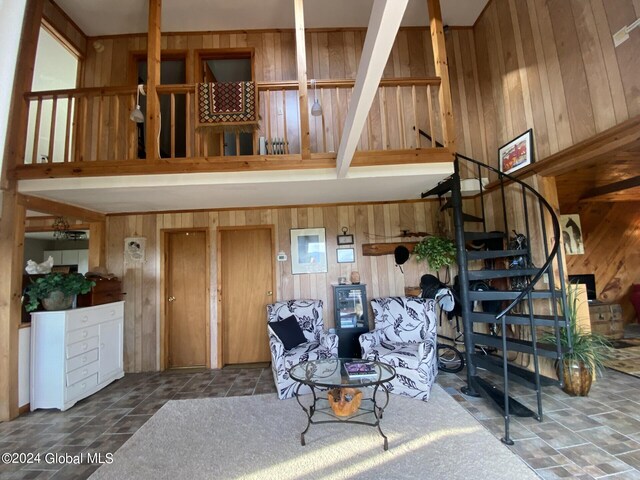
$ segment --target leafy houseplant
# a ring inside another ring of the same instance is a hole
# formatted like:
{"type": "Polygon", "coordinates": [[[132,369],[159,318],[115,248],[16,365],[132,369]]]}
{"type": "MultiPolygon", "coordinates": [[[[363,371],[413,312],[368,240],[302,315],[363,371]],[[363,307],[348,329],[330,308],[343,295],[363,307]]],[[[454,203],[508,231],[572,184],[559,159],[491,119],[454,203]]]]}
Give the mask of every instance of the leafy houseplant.
{"type": "MultiPolygon", "coordinates": [[[[610,358],[612,348],[610,342],[602,335],[587,331],[578,325],[577,315],[578,311],[578,303],[577,286],[572,284],[567,287],[567,311],[569,326],[565,328],[560,328],[560,343],[564,353],[562,360],[558,363],[557,368],[563,368],[564,378],[564,385],[563,390],[571,396],[587,396],[591,386],[594,371],[601,374],[606,361],[610,358]]],[[[548,343],[556,343],[555,334],[547,334],[543,336],[542,341],[548,343]]]]}
{"type": "Polygon", "coordinates": [[[429,266],[429,268],[437,272],[443,267],[447,267],[454,263],[456,259],[456,250],[454,242],[446,238],[438,236],[428,236],[415,245],[413,252],[416,256],[418,262],[426,260],[429,266]]]}
{"type": "Polygon", "coordinates": [[[27,286],[24,293],[29,297],[29,301],[25,305],[26,311],[30,312],[36,310],[40,301],[44,308],[49,310],[70,308],[73,301],[74,296],[78,294],[88,293],[96,283],[87,279],[83,275],[76,273],[66,274],[64,273],[56,272],[37,279],[27,286]]]}

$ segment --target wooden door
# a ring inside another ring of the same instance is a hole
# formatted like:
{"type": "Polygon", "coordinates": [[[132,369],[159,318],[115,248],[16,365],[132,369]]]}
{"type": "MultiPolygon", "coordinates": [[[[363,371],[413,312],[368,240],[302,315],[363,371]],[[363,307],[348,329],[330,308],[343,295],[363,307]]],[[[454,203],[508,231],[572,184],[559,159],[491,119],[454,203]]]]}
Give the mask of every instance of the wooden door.
{"type": "Polygon", "coordinates": [[[167,368],[203,367],[207,366],[208,350],[208,289],[207,235],[205,231],[180,231],[178,232],[167,232],[166,237],[167,266],[166,291],[167,358],[167,368]]]}
{"type": "Polygon", "coordinates": [[[273,231],[271,226],[263,227],[220,229],[220,253],[222,329],[223,333],[222,352],[223,364],[239,364],[271,361],[267,332],[266,305],[275,301],[274,292],[274,263],[273,231]]]}

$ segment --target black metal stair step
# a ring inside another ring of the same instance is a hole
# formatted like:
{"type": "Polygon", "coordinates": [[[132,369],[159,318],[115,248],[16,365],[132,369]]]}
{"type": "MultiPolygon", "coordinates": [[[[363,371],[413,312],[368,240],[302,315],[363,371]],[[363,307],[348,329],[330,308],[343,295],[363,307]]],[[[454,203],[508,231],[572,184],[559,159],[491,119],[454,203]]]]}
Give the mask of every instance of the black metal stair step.
{"type": "Polygon", "coordinates": [[[469,280],[481,280],[501,278],[511,277],[532,276],[536,275],[539,271],[539,269],[532,268],[534,269],[495,269],[473,270],[468,271],[469,280]]]}
{"type": "Polygon", "coordinates": [[[505,238],[505,234],[502,232],[464,232],[465,241],[481,240],[494,239],[505,238]]]}
{"type": "MultiPolygon", "coordinates": [[[[514,364],[508,363],[507,366],[508,378],[510,382],[512,381],[531,389],[536,390],[535,372],[526,369],[514,364]]],[[[474,363],[477,367],[485,369],[501,376],[504,374],[503,359],[492,355],[473,354],[472,357],[474,363]]],[[[540,375],[540,386],[558,386],[560,382],[556,379],[540,375]]]]}
{"type": "MultiPolygon", "coordinates": [[[[472,322],[483,323],[500,323],[500,320],[496,320],[495,314],[483,312],[472,312],[470,317],[472,322]]],[[[530,318],[528,314],[510,314],[504,316],[505,320],[505,323],[515,325],[530,325],[530,318]]],[[[540,315],[534,313],[533,321],[535,326],[554,327],[555,325],[555,318],[551,315],[540,315]]],[[[560,327],[566,327],[566,322],[563,317],[558,316],[558,323],[560,327]]]]}
{"type": "Polygon", "coordinates": [[[441,196],[450,191],[451,191],[453,183],[453,178],[448,178],[434,187],[427,191],[421,194],[421,198],[425,198],[434,195],[441,196]]]}
{"type": "MultiPolygon", "coordinates": [[[[505,290],[492,290],[488,291],[469,291],[468,296],[470,301],[514,300],[522,293],[521,291],[505,290]]],[[[549,290],[534,290],[529,293],[532,299],[545,299],[552,298],[553,292],[549,290]]],[[[555,294],[556,298],[560,298],[561,292],[556,290],[555,294]]]]}
{"type": "MultiPolygon", "coordinates": [[[[486,345],[497,349],[502,350],[503,346],[503,340],[501,336],[496,336],[488,334],[477,333],[473,332],[472,336],[474,343],[480,345],[486,345]]],[[[533,342],[526,340],[511,338],[507,338],[506,342],[508,351],[515,351],[529,354],[533,354],[533,342]]],[[[557,350],[555,345],[537,342],[537,355],[552,358],[558,358],[557,350]]]]}
{"type": "Polygon", "coordinates": [[[492,250],[488,251],[484,250],[479,251],[467,250],[467,260],[477,260],[492,259],[508,257],[519,256],[523,255],[523,250],[492,250]]]}
{"type": "Polygon", "coordinates": [[[484,221],[484,219],[483,218],[472,215],[471,214],[463,213],[463,221],[468,222],[483,223],[484,221]]]}
{"type": "MultiPolygon", "coordinates": [[[[505,412],[504,392],[500,389],[486,380],[478,376],[473,376],[472,380],[476,389],[481,396],[491,401],[503,412],[505,412]]],[[[536,414],[526,406],[509,396],[508,398],[509,406],[509,414],[521,417],[536,417],[536,414]]]]}

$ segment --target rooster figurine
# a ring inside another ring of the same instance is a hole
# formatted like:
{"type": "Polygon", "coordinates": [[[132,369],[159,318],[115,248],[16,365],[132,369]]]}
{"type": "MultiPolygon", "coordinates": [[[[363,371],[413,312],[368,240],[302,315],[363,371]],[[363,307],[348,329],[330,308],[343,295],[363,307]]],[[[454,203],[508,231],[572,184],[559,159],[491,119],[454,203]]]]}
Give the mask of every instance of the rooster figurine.
{"type": "Polygon", "coordinates": [[[32,260],[28,260],[25,270],[28,274],[43,274],[50,273],[54,263],[53,257],[49,256],[47,260],[39,264],[32,260]]]}

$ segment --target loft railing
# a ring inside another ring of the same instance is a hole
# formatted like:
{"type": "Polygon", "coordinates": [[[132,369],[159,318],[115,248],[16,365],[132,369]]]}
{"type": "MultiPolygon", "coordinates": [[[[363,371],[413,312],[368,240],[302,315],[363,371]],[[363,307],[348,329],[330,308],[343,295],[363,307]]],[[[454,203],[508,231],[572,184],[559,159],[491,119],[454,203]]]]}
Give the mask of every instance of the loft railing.
{"type": "MultiPolygon", "coordinates": [[[[156,159],[145,151],[145,123],[137,124],[128,118],[136,103],[136,87],[130,86],[31,92],[24,96],[30,107],[28,132],[24,160],[25,165],[156,159]]],[[[258,129],[252,133],[215,133],[206,128],[195,128],[195,84],[158,85],[157,93],[161,106],[161,124],[158,152],[162,159],[207,158],[244,155],[300,155],[300,113],[297,81],[258,82],[260,120],[258,129]]],[[[358,146],[358,151],[380,151],[440,147],[438,143],[420,138],[420,129],[435,133],[434,138],[442,133],[438,100],[440,78],[384,79],[380,84],[358,146]]],[[[318,80],[315,89],[308,89],[310,143],[312,153],[329,154],[336,152],[340,143],[354,84],[354,80],[318,80]],[[310,115],[316,93],[323,112],[321,116],[310,115]]],[[[140,96],[141,106],[144,112],[146,99],[140,96]]]]}

